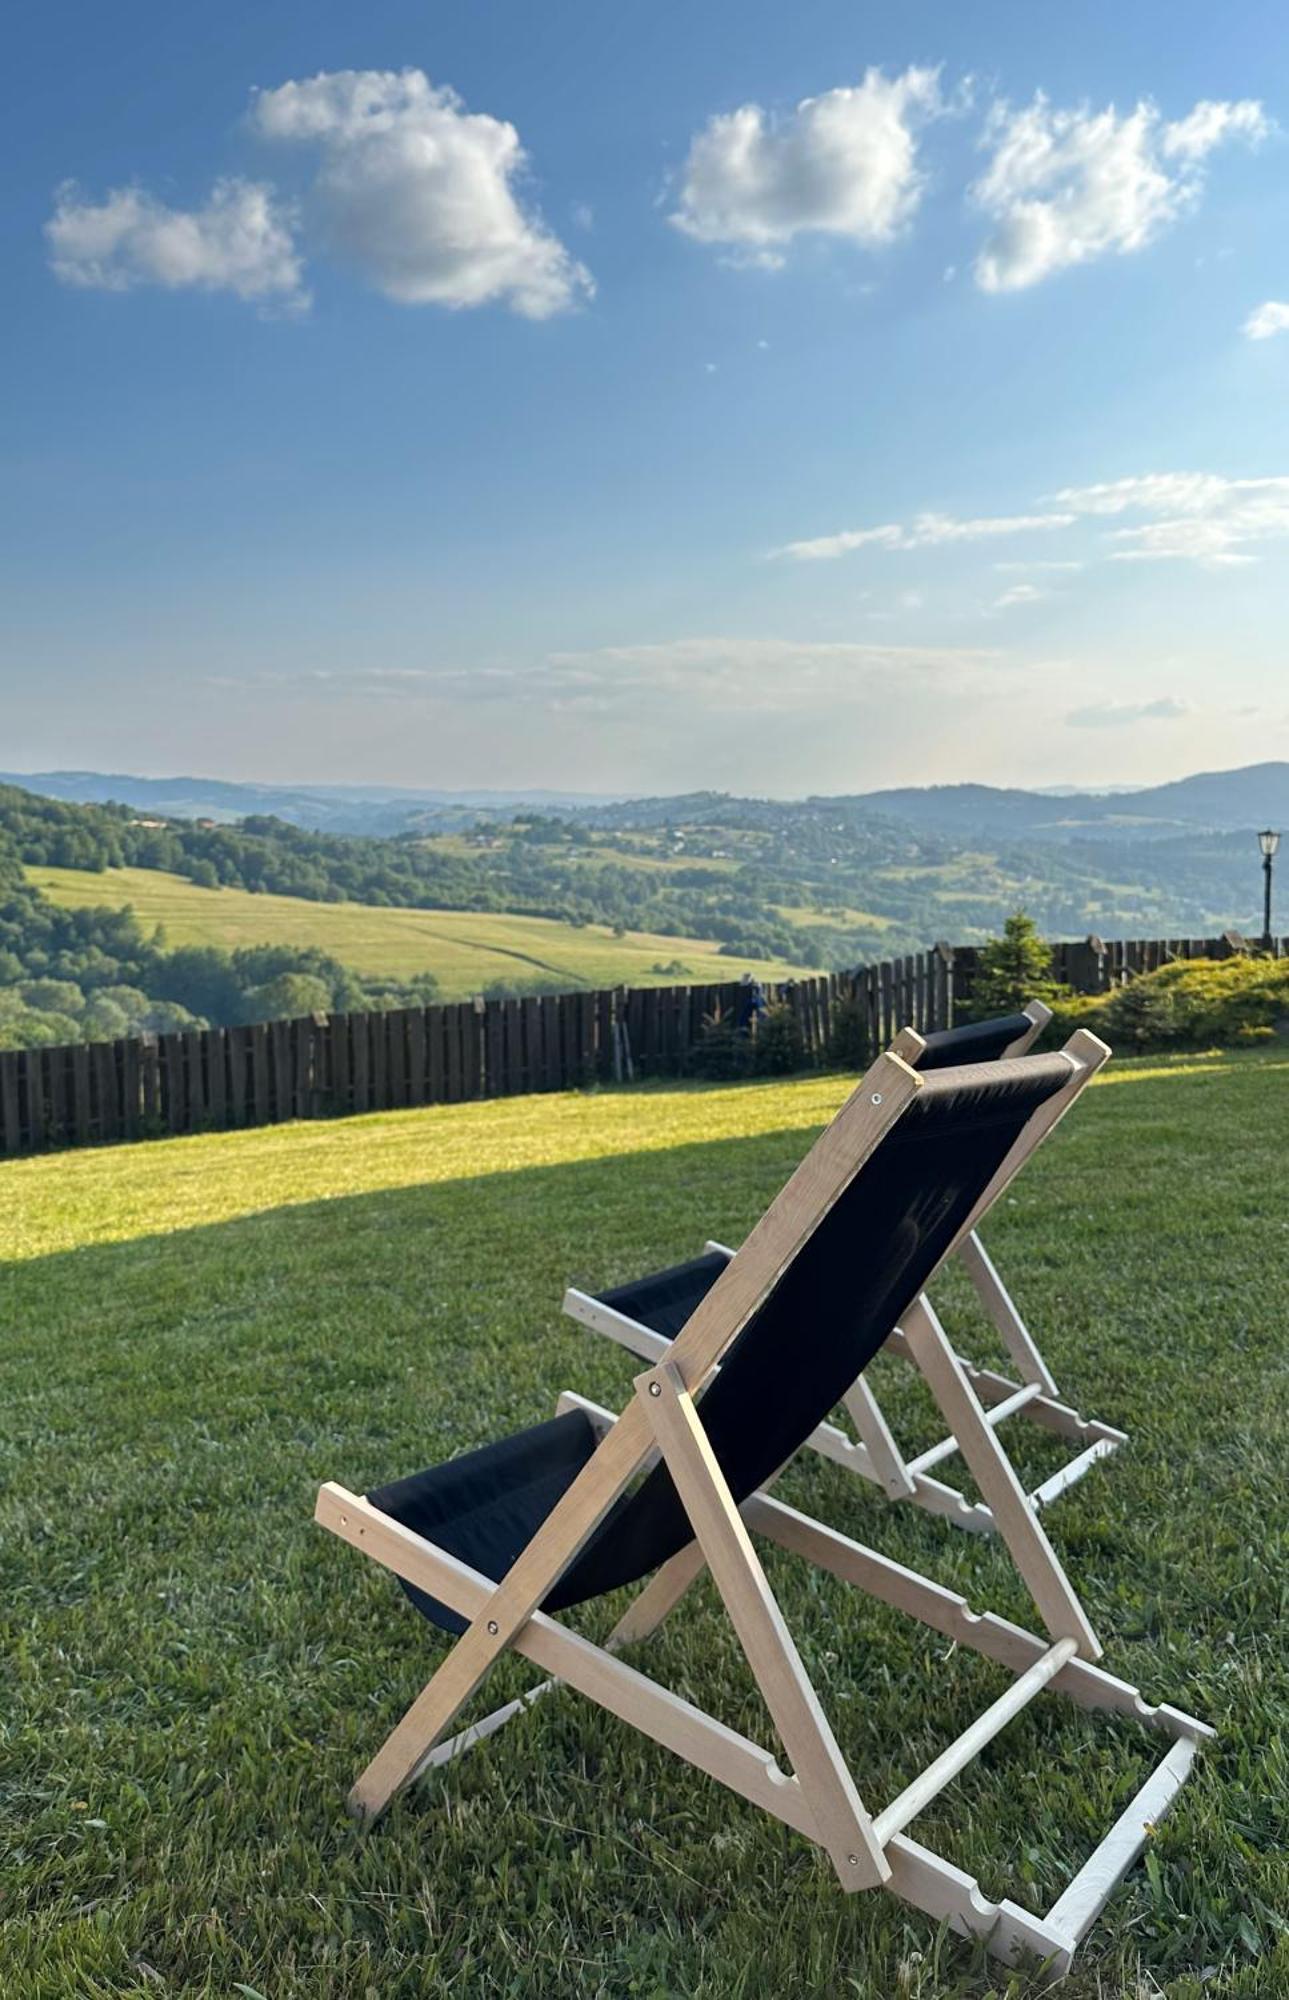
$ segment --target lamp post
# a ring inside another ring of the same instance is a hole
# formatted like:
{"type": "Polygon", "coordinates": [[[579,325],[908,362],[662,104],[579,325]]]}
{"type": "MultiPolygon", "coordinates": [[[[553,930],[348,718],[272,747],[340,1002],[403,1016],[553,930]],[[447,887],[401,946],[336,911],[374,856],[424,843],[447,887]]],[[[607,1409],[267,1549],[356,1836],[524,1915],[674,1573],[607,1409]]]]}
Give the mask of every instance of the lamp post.
{"type": "Polygon", "coordinates": [[[1263,946],[1269,951],[1273,948],[1272,929],[1272,887],[1273,859],[1277,851],[1280,839],[1279,831],[1266,829],[1259,832],[1258,839],[1263,858],[1264,886],[1264,911],[1263,946]]]}

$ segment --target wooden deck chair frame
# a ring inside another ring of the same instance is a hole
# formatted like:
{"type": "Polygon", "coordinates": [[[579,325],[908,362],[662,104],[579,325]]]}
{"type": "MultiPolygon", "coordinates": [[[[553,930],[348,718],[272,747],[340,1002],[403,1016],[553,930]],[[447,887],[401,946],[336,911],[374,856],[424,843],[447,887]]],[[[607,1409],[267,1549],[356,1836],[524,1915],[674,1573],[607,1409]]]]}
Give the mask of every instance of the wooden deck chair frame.
{"type": "MultiPolygon", "coordinates": [[[[846,1890],[883,1886],[1011,1962],[1035,1952],[1057,1977],[1068,1969],[1075,1948],[1179,1789],[1208,1727],[1167,1704],[1147,1706],[1134,1687],[1096,1666],[1100,1645],[932,1309],[921,1298],[905,1320],[905,1338],[956,1435],[1047,1628],[1047,1639],[969,1606],[963,1597],[777,1502],[764,1487],[737,1507],[708,1441],[696,1395],[809,1235],[920,1090],[938,1086],[891,1052],[876,1062],[719,1277],[661,1363],[638,1377],[635,1396],[619,1418],[567,1396],[561,1406],[586,1410],[600,1437],[591,1456],[500,1583],[495,1583],[337,1483],[320,1488],[314,1518],[327,1529],[471,1622],[356,1783],[350,1807],[369,1822],[404,1785],[489,1735],[530,1703],[531,1693],[445,1741],[450,1724],[504,1649],[513,1650],[616,1715],[821,1846],[846,1890]],[[1052,1908],[1042,1916],[985,1895],[977,1880],[908,1836],[907,1826],[1003,1727],[1045,1686],[1088,1708],[1136,1718],[1172,1740],[1160,1763],[1052,1908]],[[861,1799],[757,1556],[752,1531],[889,1603],[1011,1671],[1011,1686],[888,1805],[872,1812],[861,1799]],[[695,1537],[648,1580],[602,1648],[538,1608],[626,1486],[660,1452],[687,1513],[695,1537]],[[705,1566],[710,1570],[791,1767],[621,1660],[618,1649],[653,1632],[705,1566]]],[[[1035,1112],[960,1233],[965,1234],[1035,1141],[1030,1126],[1049,1128],[1103,1059],[1104,1045],[1082,1031],[1066,1046],[1071,1081],[1035,1112]]]]}
{"type": "MultiPolygon", "coordinates": [[[[1092,1467],[1128,1441],[1125,1431],[1085,1417],[1064,1401],[1036,1343],[980,1239],[979,1229],[972,1228],[958,1245],[957,1254],[982,1305],[1014,1363],[1019,1380],[955,1354],[995,1427],[1018,1414],[1079,1446],[1076,1453],[1029,1494],[1036,1508],[1046,1507],[1081,1480],[1092,1467]]],[[[821,1455],[881,1487],[890,1499],[915,1504],[972,1532],[991,1533],[996,1528],[991,1508],[971,1499],[932,1470],[961,1450],[953,1432],[912,1458],[903,1453],[870,1382],[861,1373],[844,1400],[858,1438],[832,1423],[820,1423],[809,1442],[821,1455]]],[[[639,1358],[654,1363],[664,1360],[672,1343],[663,1335],[581,1288],[567,1288],[562,1310],[584,1326],[617,1342],[639,1358]]],[[[1027,1054],[1052,1017],[1044,1003],[1032,1000],[1023,1010],[1031,1025],[1004,1050],[1004,1061],[1027,1054]]],[[[926,1043],[914,1030],[903,1029],[892,1044],[892,1051],[915,1067],[926,1043]]],[[[911,1359],[911,1348],[898,1328],[887,1344],[889,1352],[911,1359]]],[[[733,1249],[709,1239],[703,1252],[733,1258],[733,1249]]]]}

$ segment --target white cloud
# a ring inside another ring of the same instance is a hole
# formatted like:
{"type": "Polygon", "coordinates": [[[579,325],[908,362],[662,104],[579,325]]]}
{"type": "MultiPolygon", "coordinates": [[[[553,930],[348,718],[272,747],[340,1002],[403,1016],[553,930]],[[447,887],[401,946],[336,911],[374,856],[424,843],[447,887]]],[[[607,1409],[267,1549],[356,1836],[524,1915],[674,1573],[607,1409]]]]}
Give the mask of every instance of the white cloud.
{"type": "Polygon", "coordinates": [[[993,564],[993,568],[999,573],[1076,572],[1083,570],[1084,564],[1077,560],[1018,560],[998,561],[993,564]]]}
{"type": "Polygon", "coordinates": [[[217,181],[205,206],[190,211],[168,207],[137,187],[112,190],[101,203],[83,200],[73,183],[65,184],[58,192],[54,214],[45,227],[52,270],[63,283],[122,292],[141,285],[233,291],[238,297],[298,308],[308,303],[290,217],[267,185],[235,179],[217,181]]]}
{"type": "Polygon", "coordinates": [[[1019,583],[1006,589],[995,601],[993,609],[997,611],[1034,604],[1045,599],[1047,593],[1032,584],[1019,583]]]}
{"type": "Polygon", "coordinates": [[[251,117],[258,132],[269,139],[318,147],[322,158],[311,189],[311,204],[329,248],[363,274],[382,294],[401,303],[466,308],[500,300],[524,316],[540,319],[570,308],[593,291],[591,276],[516,194],[528,163],[514,125],[485,114],[468,112],[451,88],[434,86],[420,69],[399,72],[351,71],[324,73],[256,94],[251,117]]]}
{"type": "Polygon", "coordinates": [[[955,695],[1006,670],[999,654],[987,648],[941,647],[715,636],[557,652],[548,655],[540,675],[566,705],[604,707],[652,703],[681,696],[686,707],[728,715],[736,709],[798,717],[805,709],[827,714],[853,703],[886,697],[903,675],[951,687],[955,695]]]}
{"type": "Polygon", "coordinates": [[[941,647],[726,636],[707,636],[550,652],[536,661],[467,666],[451,663],[413,668],[319,669],[280,675],[208,676],[209,686],[230,691],[276,690],[329,702],[358,700],[435,706],[496,703],[530,712],[621,712],[662,717],[671,728],[678,713],[729,718],[732,713],[799,717],[807,711],[826,716],[841,708],[888,698],[892,684],[907,676],[924,686],[930,681],[956,697],[990,686],[1013,673],[999,652],[980,647],[941,647]]]}
{"type": "Polygon", "coordinates": [[[1070,727],[1084,728],[1122,727],[1145,721],[1169,721],[1182,719],[1191,713],[1190,704],[1175,697],[1166,696],[1147,702],[1122,702],[1110,701],[1090,705],[1068,712],[1065,719],[1070,727]]]}
{"type": "Polygon", "coordinates": [[[859,85],[835,89],[804,101],[780,120],[755,103],[712,118],[690,143],[677,205],[669,220],[687,235],[702,243],[735,246],[740,259],[773,268],[782,263],[782,248],[805,231],[840,237],[869,248],[887,244],[907,225],[916,210],[925,184],[917,162],[917,128],[943,111],[936,70],[912,67],[890,79],[878,68],[869,68],[859,85]]]}
{"type": "Polygon", "coordinates": [[[1195,561],[1207,567],[1226,567],[1254,562],[1248,546],[1289,536],[1289,476],[1232,479],[1218,474],[1173,473],[1141,475],[1110,482],[1063,490],[1052,496],[1053,502],[1080,515],[1108,517],[1139,513],[1148,517],[1141,524],[1112,531],[1112,560],[1128,561],[1181,559],[1195,561]]]}
{"type": "Polygon", "coordinates": [[[1256,142],[1271,128],[1261,105],[1254,101],[1198,103],[1184,119],[1166,123],[1154,105],[1144,101],[1121,117],[1112,106],[1103,111],[1055,109],[1041,92],[1027,108],[996,103],[987,119],[982,143],[991,150],[989,165],[970,190],[975,203],[997,223],[975,264],[976,282],[987,292],[1027,288],[1063,269],[1104,256],[1141,250],[1197,200],[1203,186],[1204,162],[1214,148],[1235,136],[1256,142]]]}
{"type": "Polygon", "coordinates": [[[1069,527],[1075,518],[1072,513],[1062,513],[961,519],[926,511],[907,524],[890,523],[862,529],[843,531],[829,536],[791,542],[769,551],[772,557],[784,556],[805,561],[833,559],[870,544],[896,550],[911,550],[1010,535],[1069,527]]]}
{"type": "Polygon", "coordinates": [[[1225,101],[1202,100],[1182,119],[1164,125],[1159,146],[1165,157],[1187,161],[1202,160],[1210,151],[1230,137],[1237,136],[1255,142],[1266,136],[1271,126],[1261,103],[1255,100],[1225,101]]]}
{"type": "Polygon", "coordinates": [[[1268,300],[1252,311],[1244,323],[1242,330],[1249,339],[1264,340],[1278,333],[1289,331],[1289,302],[1268,300]]]}

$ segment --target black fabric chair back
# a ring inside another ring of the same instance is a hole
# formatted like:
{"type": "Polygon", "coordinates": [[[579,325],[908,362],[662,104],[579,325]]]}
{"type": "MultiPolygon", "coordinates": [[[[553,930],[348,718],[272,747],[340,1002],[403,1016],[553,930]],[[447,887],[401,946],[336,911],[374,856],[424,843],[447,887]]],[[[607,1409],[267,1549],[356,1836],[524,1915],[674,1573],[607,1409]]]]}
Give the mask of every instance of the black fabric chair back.
{"type": "MultiPolygon", "coordinates": [[[[740,1334],[700,1399],[703,1424],[736,1501],[741,1502],[796,1452],[877,1352],[931,1277],[1034,1111],[1070,1082],[1070,1065],[1063,1056],[1028,1057],[1023,1064],[969,1067],[919,1092],[866,1167],[853,1178],[740,1334]]],[[[689,1522],[665,1465],[658,1464],[633,1491],[622,1496],[547,1600],[546,1609],[565,1608],[645,1576],[691,1540],[689,1522]]]]}
{"type": "Polygon", "coordinates": [[[1017,1013],[934,1032],[926,1037],[926,1048],[917,1063],[918,1070],[925,1072],[937,1069],[1000,1059],[1017,1040],[1029,1032],[1033,1024],[1027,1014],[1017,1013]]]}

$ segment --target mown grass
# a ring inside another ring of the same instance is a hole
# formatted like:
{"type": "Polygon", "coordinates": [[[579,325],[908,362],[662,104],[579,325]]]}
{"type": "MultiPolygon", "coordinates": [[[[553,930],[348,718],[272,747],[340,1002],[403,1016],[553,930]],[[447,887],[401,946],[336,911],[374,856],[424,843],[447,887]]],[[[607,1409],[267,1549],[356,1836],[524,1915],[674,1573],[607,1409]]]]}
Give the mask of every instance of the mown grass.
{"type": "MultiPolygon", "coordinates": [[[[620,1406],[634,1371],[629,1357],[559,1317],[565,1281],[607,1282],[746,1228],[843,1093],[840,1080],[525,1099],[44,1157],[0,1166],[0,1659],[0,1992],[17,2000],[256,1993],[268,2000],[420,2000],[420,1995],[974,2000],[1037,1990],[885,1895],[842,1896],[826,1864],[801,1841],[570,1693],[552,1696],[359,1836],[342,1811],[347,1784],[442,1653],[388,1578],[310,1525],[313,1491],[324,1476],[363,1488],[540,1418],[568,1385],[620,1406]]],[[[1285,1358],[1289,1061],[1253,1056],[1120,1066],[1093,1089],[995,1218],[990,1243],[1074,1399],[1132,1430],[1132,1445],[1060,1503],[1051,1527],[1119,1672],[1217,1724],[1221,1736],[1083,1950],[1069,1995],[1268,2000],[1289,1992],[1285,1905],[1285,1358]]],[[[1120,1808],[1161,1744],[1043,1696],[917,1824],[917,1836],[980,1873],[986,1889],[1045,1906],[1120,1808]]],[[[767,1566],[868,1800],[879,1805],[999,1690],[997,1670],[777,1555],[767,1566]]],[[[1029,1615],[1000,1550],[909,1512],[816,1459],[790,1469],[784,1495],[1014,1617],[1029,1615]]],[[[705,1585],[640,1655],[650,1672],[764,1741],[766,1725],[721,1612],[705,1585]]],[[[882,1386],[911,1441],[933,1434],[911,1380],[886,1367],[882,1386]]],[[[533,1678],[507,1661],[484,1692],[489,1707],[533,1678]]],[[[941,1301],[969,1341],[982,1337],[953,1281],[941,1301]]],[[[577,1615],[602,1634],[615,1605],[577,1615]]]]}
{"type": "Polygon", "coordinates": [[[683,977],[695,981],[730,981],[747,969],[764,980],[801,976],[801,968],[774,961],[721,955],[715,941],[630,930],[619,937],[602,925],[580,926],[518,913],[434,911],[311,902],[302,898],[226,888],[205,889],[176,874],[139,867],[94,871],[35,866],[26,869],[27,879],[60,907],[131,906],[146,932],[163,924],[168,946],[217,946],[227,950],[267,944],[317,948],[365,976],[404,979],[429,971],[439,980],[444,1000],[461,999],[499,981],[563,983],[569,986],[656,985],[683,977]],[[655,973],[654,967],[680,962],[687,973],[655,973]]]}

